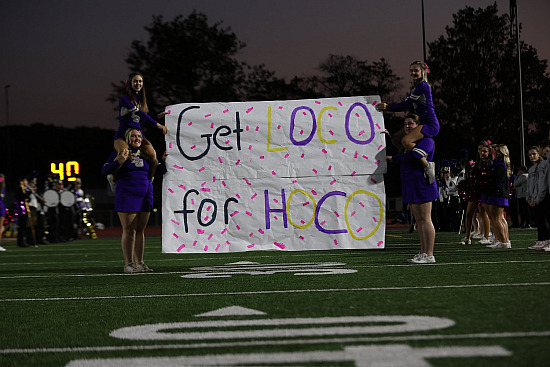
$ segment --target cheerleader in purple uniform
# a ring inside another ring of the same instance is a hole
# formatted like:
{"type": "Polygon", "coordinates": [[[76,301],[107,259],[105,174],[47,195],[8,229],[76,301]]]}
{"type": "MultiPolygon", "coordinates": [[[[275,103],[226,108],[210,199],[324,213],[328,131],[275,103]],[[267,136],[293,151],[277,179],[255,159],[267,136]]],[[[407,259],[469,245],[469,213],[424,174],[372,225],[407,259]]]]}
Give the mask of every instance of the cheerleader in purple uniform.
{"type": "Polygon", "coordinates": [[[492,163],[490,176],[490,180],[485,190],[481,194],[481,202],[488,214],[495,237],[495,243],[486,246],[495,249],[507,249],[511,248],[511,244],[509,238],[508,226],[504,214],[504,208],[508,206],[508,199],[510,192],[509,178],[512,172],[510,165],[509,151],[506,145],[502,144],[498,144],[494,146],[495,158],[492,163]]]}
{"type": "MultiPolygon", "coordinates": [[[[431,90],[431,88],[427,81],[427,74],[430,72],[425,62],[415,61],[410,66],[410,73],[412,85],[411,91],[408,97],[403,102],[394,104],[380,103],[376,105],[376,110],[383,111],[400,112],[414,109],[415,114],[419,116],[421,125],[409,133],[404,135],[404,131],[401,130],[393,136],[392,141],[393,145],[401,145],[408,151],[414,148],[415,144],[420,140],[424,138],[433,138],[439,133],[440,125],[435,112],[431,90]]],[[[421,157],[421,161],[427,176],[432,183],[435,179],[435,163],[427,161],[425,157],[421,157]]]]}
{"type": "MultiPolygon", "coordinates": [[[[432,201],[437,199],[439,196],[436,182],[428,183],[424,175],[424,170],[419,160],[421,158],[426,158],[429,162],[433,162],[434,144],[432,138],[424,138],[419,141],[413,149],[401,154],[393,156],[387,156],[385,161],[392,162],[401,162],[400,168],[402,188],[403,202],[408,204],[412,214],[415,218],[421,246],[420,253],[407,261],[418,264],[435,263],[435,258],[433,254],[435,238],[435,230],[431,218],[432,201]]],[[[419,116],[412,114],[405,117],[404,128],[405,134],[410,134],[413,130],[419,126],[419,116]]]]}
{"type": "Polygon", "coordinates": [[[138,129],[130,128],[125,132],[125,140],[129,148],[118,153],[114,151],[102,170],[103,175],[116,174],[118,178],[115,194],[115,209],[118,213],[123,230],[121,242],[125,262],[124,273],[148,272],[152,271],[143,261],[145,242],[144,232],[153,206],[153,188],[151,179],[149,178],[152,162],[142,154],[142,134],[138,129]]]}
{"type": "MultiPolygon", "coordinates": [[[[143,138],[142,143],[142,155],[150,156],[152,161],[157,164],[156,154],[152,145],[143,135],[140,122],[143,122],[152,127],[156,127],[162,130],[164,134],[168,134],[166,126],[159,124],[147,114],[149,111],[147,104],[147,100],[144,87],[143,76],[139,73],[131,73],[128,78],[126,88],[127,94],[121,97],[119,101],[119,126],[114,138],[114,147],[117,153],[121,153],[125,149],[129,149],[124,139],[125,132],[130,128],[134,128],[140,131],[143,138]]],[[[164,117],[165,111],[157,116],[159,118],[164,117]]],[[[154,169],[151,171],[154,173],[154,169]]]]}
{"type": "Polygon", "coordinates": [[[490,165],[492,156],[491,153],[492,149],[489,141],[481,141],[478,145],[476,162],[468,179],[463,193],[464,198],[467,202],[467,206],[465,214],[465,236],[459,244],[466,245],[471,244],[472,227],[476,214],[480,220],[479,227],[479,233],[483,238],[477,243],[485,244],[489,244],[490,226],[489,218],[484,208],[480,204],[480,198],[481,192],[486,185],[486,181],[489,176],[490,165]]]}
{"type": "MultiPolygon", "coordinates": [[[[0,173],[0,244],[1,244],[3,232],[4,232],[4,224],[5,214],[6,208],[4,203],[5,189],[5,175],[0,173]]],[[[6,249],[1,246],[0,247],[0,251],[6,251],[6,249]]]]}

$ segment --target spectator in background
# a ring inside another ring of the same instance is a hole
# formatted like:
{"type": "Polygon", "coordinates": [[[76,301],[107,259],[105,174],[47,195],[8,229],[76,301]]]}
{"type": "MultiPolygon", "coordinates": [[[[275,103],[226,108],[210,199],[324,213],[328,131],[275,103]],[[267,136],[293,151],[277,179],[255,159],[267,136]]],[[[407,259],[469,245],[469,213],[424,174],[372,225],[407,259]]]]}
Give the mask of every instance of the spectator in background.
{"type": "Polygon", "coordinates": [[[539,187],[538,205],[540,208],[539,212],[541,217],[536,223],[541,226],[541,237],[543,238],[544,244],[541,249],[550,252],[550,159],[550,146],[545,146],[542,150],[542,154],[545,159],[539,163],[539,174],[538,189],[539,187]]]}
{"type": "Polygon", "coordinates": [[[516,199],[518,210],[519,216],[519,220],[520,228],[530,228],[530,221],[529,206],[526,200],[527,190],[527,183],[528,175],[526,166],[518,166],[518,172],[513,184],[516,194],[516,199]]]}
{"type": "Polygon", "coordinates": [[[529,158],[533,165],[529,168],[527,185],[528,187],[526,199],[530,207],[534,208],[535,214],[535,221],[537,228],[537,240],[533,246],[527,247],[530,249],[541,250],[544,245],[545,247],[545,230],[542,225],[541,221],[542,215],[542,208],[539,188],[540,164],[543,160],[541,150],[539,146],[532,146],[528,151],[529,158]]]}

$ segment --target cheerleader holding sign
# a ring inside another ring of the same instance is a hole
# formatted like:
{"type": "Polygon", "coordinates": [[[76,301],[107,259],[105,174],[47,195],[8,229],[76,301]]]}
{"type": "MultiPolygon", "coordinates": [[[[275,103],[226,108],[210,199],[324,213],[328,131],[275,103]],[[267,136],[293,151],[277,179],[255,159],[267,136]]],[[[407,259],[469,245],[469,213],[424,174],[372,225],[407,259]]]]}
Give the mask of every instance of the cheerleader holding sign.
{"type": "MultiPolygon", "coordinates": [[[[415,114],[419,116],[421,125],[418,126],[408,134],[405,135],[403,129],[394,135],[391,143],[400,142],[407,152],[415,147],[417,142],[424,138],[433,138],[439,133],[440,127],[433,104],[431,88],[427,81],[428,67],[425,62],[415,61],[410,64],[410,73],[412,85],[411,91],[408,97],[403,102],[394,104],[380,103],[375,106],[378,111],[402,112],[414,107],[415,114]]],[[[428,179],[430,184],[435,180],[435,163],[427,161],[424,156],[420,160],[424,168],[425,175],[428,179]]]]}

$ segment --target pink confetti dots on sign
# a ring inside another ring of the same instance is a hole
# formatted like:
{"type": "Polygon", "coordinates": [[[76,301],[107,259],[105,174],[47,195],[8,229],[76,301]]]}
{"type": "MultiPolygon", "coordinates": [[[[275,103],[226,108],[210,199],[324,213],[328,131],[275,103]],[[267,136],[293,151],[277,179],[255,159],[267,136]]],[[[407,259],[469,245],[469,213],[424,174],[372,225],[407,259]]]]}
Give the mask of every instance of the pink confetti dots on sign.
{"type": "Polygon", "coordinates": [[[170,220],[175,224],[179,226],[181,224],[173,219],[170,220]]]}
{"type": "Polygon", "coordinates": [[[176,238],[179,238],[179,236],[175,233],[171,234],[176,238]]]}
{"type": "Polygon", "coordinates": [[[209,239],[210,241],[213,236],[212,232],[208,237],[208,241],[209,239]]]}
{"type": "Polygon", "coordinates": [[[377,219],[374,217],[373,216],[373,220],[376,224],[377,223],[377,219]]]}
{"type": "Polygon", "coordinates": [[[359,227],[356,232],[360,232],[364,229],[362,227],[359,227]]]}
{"type": "Polygon", "coordinates": [[[326,154],[328,153],[326,149],[323,148],[322,151],[325,155],[326,154]]]}
{"type": "Polygon", "coordinates": [[[179,252],[184,248],[187,246],[184,244],[182,244],[179,248],[178,246],[177,252],[179,252]]]}
{"type": "Polygon", "coordinates": [[[252,216],[252,213],[248,211],[245,211],[246,215],[251,216],[252,216]]]}
{"type": "Polygon", "coordinates": [[[248,114],[255,108],[251,107],[250,108],[246,110],[247,115],[248,114]]]}
{"type": "Polygon", "coordinates": [[[195,149],[196,147],[196,145],[194,145],[189,148],[191,149],[195,149]]]}
{"type": "Polygon", "coordinates": [[[276,172],[274,171],[270,172],[273,174],[271,175],[276,175],[276,172]]]}
{"type": "Polygon", "coordinates": [[[377,101],[374,101],[372,104],[372,106],[375,106],[377,103],[377,101]]]}
{"type": "Polygon", "coordinates": [[[252,248],[256,245],[253,243],[249,245],[248,244],[247,248],[252,248]]]}
{"type": "Polygon", "coordinates": [[[169,142],[169,147],[171,150],[172,146],[172,142],[169,142]]]}
{"type": "Polygon", "coordinates": [[[315,101],[316,104],[321,104],[321,102],[319,101],[315,101]]]}
{"type": "Polygon", "coordinates": [[[204,234],[205,232],[205,231],[201,229],[197,229],[197,233],[200,234],[204,234]]]}
{"type": "Polygon", "coordinates": [[[312,170],[316,175],[318,173],[316,169],[312,169],[312,170]]]}
{"type": "Polygon", "coordinates": [[[257,195],[257,193],[256,193],[250,197],[252,198],[250,199],[254,199],[257,195]]]}
{"type": "Polygon", "coordinates": [[[171,114],[171,110],[169,110],[165,113],[169,115],[171,114]]]}
{"type": "Polygon", "coordinates": [[[205,168],[206,167],[201,167],[198,171],[198,172],[202,172],[205,168]]]}
{"type": "Polygon", "coordinates": [[[170,188],[168,188],[168,190],[170,193],[174,193],[174,191],[170,188]]]}
{"type": "Polygon", "coordinates": [[[217,244],[217,245],[215,249],[216,253],[218,251],[221,245],[222,244],[217,244]]]}
{"type": "Polygon", "coordinates": [[[376,124],[377,128],[380,129],[382,128],[380,126],[377,122],[376,124]]]}
{"type": "Polygon", "coordinates": [[[365,159],[368,159],[368,156],[364,155],[361,156],[365,159]]]}
{"type": "Polygon", "coordinates": [[[356,171],[353,171],[351,174],[351,176],[354,176],[356,173],[356,171]]]}
{"type": "Polygon", "coordinates": [[[226,233],[227,229],[228,228],[224,228],[223,232],[222,230],[221,233],[222,235],[226,233]]]}
{"type": "Polygon", "coordinates": [[[225,110],[223,110],[223,112],[224,114],[228,112],[230,110],[227,109],[225,110]]]}
{"type": "Polygon", "coordinates": [[[206,118],[211,117],[211,114],[208,114],[204,116],[206,118]]]}
{"type": "Polygon", "coordinates": [[[370,180],[375,184],[378,182],[374,179],[372,178],[370,180]]]}
{"type": "Polygon", "coordinates": [[[253,185],[245,178],[242,179],[248,184],[246,185],[253,185]]]}
{"type": "Polygon", "coordinates": [[[335,217],[340,217],[340,216],[337,211],[334,211],[334,214],[337,216],[335,217]]]}
{"type": "Polygon", "coordinates": [[[380,160],[377,160],[375,163],[377,166],[380,162],[380,160]]]}
{"type": "Polygon", "coordinates": [[[334,245],[338,245],[338,242],[335,238],[334,241],[334,245]]]}
{"type": "Polygon", "coordinates": [[[264,234],[264,233],[263,229],[259,228],[258,232],[262,234],[264,234]]]}
{"type": "Polygon", "coordinates": [[[235,163],[235,165],[239,165],[240,161],[240,159],[236,161],[238,162],[235,163]]]}
{"type": "Polygon", "coordinates": [[[282,249],[285,249],[286,247],[283,243],[275,242],[274,241],[274,245],[282,249]]]}
{"type": "Polygon", "coordinates": [[[190,122],[189,121],[188,126],[190,126],[194,123],[192,122],[190,122]]]}
{"type": "Polygon", "coordinates": [[[379,151],[382,147],[382,145],[379,145],[378,148],[379,151]]]}
{"type": "Polygon", "coordinates": [[[383,241],[379,241],[377,245],[379,248],[383,243],[383,241]]]}
{"type": "Polygon", "coordinates": [[[335,185],[333,184],[337,182],[337,180],[332,180],[330,183],[330,185],[335,185]]]}
{"type": "Polygon", "coordinates": [[[183,170],[183,167],[182,166],[174,165],[173,167],[177,169],[183,170]]]}
{"type": "Polygon", "coordinates": [[[207,252],[208,250],[208,245],[205,245],[204,250],[204,252],[207,252]]]}

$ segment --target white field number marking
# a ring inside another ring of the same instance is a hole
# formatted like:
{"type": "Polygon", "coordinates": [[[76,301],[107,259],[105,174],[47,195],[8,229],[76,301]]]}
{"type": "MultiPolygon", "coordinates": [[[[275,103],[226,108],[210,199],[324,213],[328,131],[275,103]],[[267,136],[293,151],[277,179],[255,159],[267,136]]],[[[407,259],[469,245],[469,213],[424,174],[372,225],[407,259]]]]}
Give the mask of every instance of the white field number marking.
{"type": "Polygon", "coordinates": [[[236,275],[270,275],[278,273],[293,273],[297,276],[312,275],[331,275],[356,273],[357,270],[344,268],[345,263],[332,262],[320,263],[292,263],[270,264],[262,264],[255,262],[238,262],[219,266],[199,267],[189,269],[198,273],[182,275],[181,278],[227,278],[236,275]]]}

